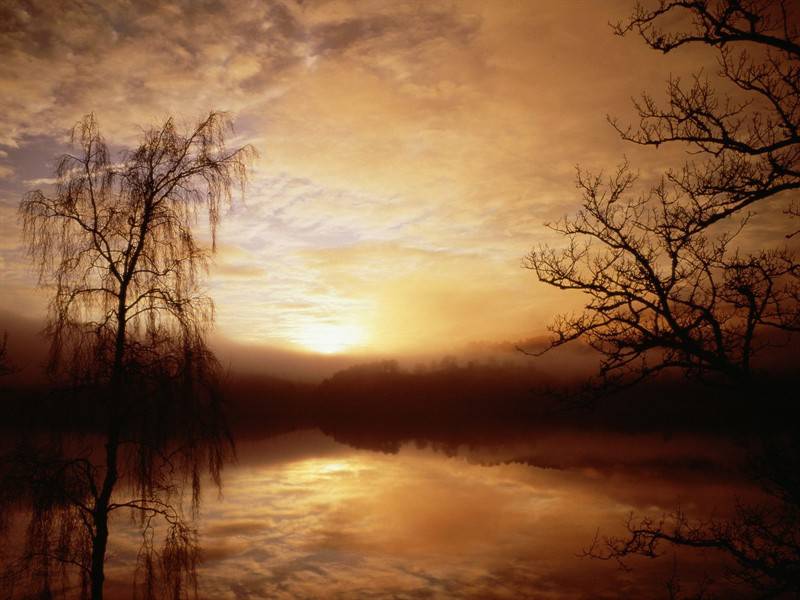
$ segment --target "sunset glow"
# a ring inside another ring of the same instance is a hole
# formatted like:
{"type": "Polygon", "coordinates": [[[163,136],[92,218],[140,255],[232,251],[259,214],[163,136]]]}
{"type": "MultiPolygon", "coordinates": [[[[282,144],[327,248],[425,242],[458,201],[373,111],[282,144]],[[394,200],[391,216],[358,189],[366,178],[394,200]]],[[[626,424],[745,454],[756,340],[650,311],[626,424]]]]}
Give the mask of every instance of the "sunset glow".
{"type": "Polygon", "coordinates": [[[309,351],[325,354],[333,354],[353,349],[364,343],[365,335],[363,329],[356,324],[329,324],[323,323],[303,326],[293,341],[309,351]]]}
{"type": "Polygon", "coordinates": [[[0,0],[0,598],[261,600],[336,599],[543,600],[800,598],[800,435],[796,389],[800,389],[800,0],[0,0]]]}
{"type": "Polygon", "coordinates": [[[216,330],[222,337],[265,346],[298,346],[311,353],[335,354],[355,350],[367,343],[374,352],[454,352],[477,341],[513,341],[542,332],[555,311],[577,305],[576,299],[538,283],[519,263],[532,244],[556,239],[543,225],[573,210],[579,199],[573,185],[575,163],[590,167],[612,165],[625,153],[646,169],[652,156],[623,145],[603,115],[629,115],[629,96],[648,86],[659,89],[663,72],[683,73],[706,63],[716,69],[713,55],[687,53],[663,58],[642,50],[638,42],[610,35],[607,23],[628,13],[630,0],[586,4],[526,2],[250,2],[230,0],[219,5],[154,3],[135,9],[124,3],[110,3],[104,12],[59,7],[58,21],[35,18],[21,6],[7,16],[22,32],[9,38],[0,85],[10,90],[0,120],[0,308],[38,320],[47,305],[23,252],[15,211],[24,191],[49,187],[56,155],[67,150],[68,131],[81,116],[93,110],[111,146],[129,146],[144,126],[173,114],[180,123],[191,122],[211,108],[229,111],[236,129],[232,143],[251,143],[261,153],[252,170],[246,197],[224,212],[207,287],[216,304],[216,330]]]}

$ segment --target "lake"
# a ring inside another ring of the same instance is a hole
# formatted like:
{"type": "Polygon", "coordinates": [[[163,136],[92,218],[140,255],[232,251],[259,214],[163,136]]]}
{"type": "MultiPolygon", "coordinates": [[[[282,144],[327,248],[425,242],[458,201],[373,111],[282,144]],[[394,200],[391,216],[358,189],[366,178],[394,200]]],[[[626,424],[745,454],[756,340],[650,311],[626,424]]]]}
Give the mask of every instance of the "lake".
{"type": "MultiPolygon", "coordinates": [[[[680,581],[686,594],[696,589],[695,582],[710,576],[721,586],[719,557],[713,552],[675,552],[666,545],[661,559],[631,559],[627,571],[616,563],[580,556],[597,535],[623,534],[629,514],[657,516],[680,508],[695,517],[725,516],[735,501],[756,494],[752,485],[736,476],[739,457],[735,446],[721,439],[699,436],[559,431],[516,439],[507,443],[444,445],[421,441],[405,443],[386,452],[342,443],[316,429],[239,442],[239,462],[225,470],[222,496],[207,486],[199,525],[203,557],[200,573],[200,597],[210,599],[305,598],[518,598],[567,599],[594,598],[668,598],[667,583],[680,581]]],[[[109,560],[109,596],[129,597],[126,579],[141,538],[123,519],[118,522],[109,560]]]]}

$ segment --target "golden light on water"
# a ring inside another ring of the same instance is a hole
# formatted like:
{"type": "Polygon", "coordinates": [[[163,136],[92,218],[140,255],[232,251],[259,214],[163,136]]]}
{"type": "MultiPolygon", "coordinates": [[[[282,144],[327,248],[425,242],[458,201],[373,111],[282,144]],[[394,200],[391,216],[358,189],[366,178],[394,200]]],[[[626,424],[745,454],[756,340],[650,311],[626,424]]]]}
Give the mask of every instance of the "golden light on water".
{"type": "MultiPolygon", "coordinates": [[[[205,508],[202,525],[204,553],[202,598],[279,598],[381,597],[390,589],[393,597],[502,598],[536,597],[574,600],[601,595],[618,598],[620,588],[632,592],[628,597],[649,597],[643,590],[652,582],[668,579],[671,561],[651,561],[638,566],[635,577],[604,561],[587,561],[575,555],[600,528],[603,532],[618,533],[628,513],[663,503],[665,485],[671,490],[669,500],[690,495],[704,506],[718,505],[725,488],[700,480],[677,486],[654,475],[643,485],[641,471],[620,470],[608,480],[578,469],[535,468],[503,457],[561,452],[569,438],[557,437],[502,450],[463,449],[453,456],[407,443],[395,455],[348,448],[315,432],[301,431],[268,440],[241,444],[243,463],[226,471],[224,497],[205,508]],[[543,582],[552,582],[549,593],[541,594],[543,582]]],[[[592,456],[615,462],[630,447],[631,437],[605,446],[588,437],[578,447],[592,456]]],[[[122,544],[118,535],[115,550],[119,572],[134,564],[140,535],[133,527],[122,544]]],[[[675,458],[669,442],[649,437],[645,447],[675,458]]]]}
{"type": "Polygon", "coordinates": [[[364,344],[366,337],[363,327],[356,324],[320,323],[314,323],[302,327],[294,338],[295,342],[307,350],[323,354],[334,354],[353,349],[364,344]]]}

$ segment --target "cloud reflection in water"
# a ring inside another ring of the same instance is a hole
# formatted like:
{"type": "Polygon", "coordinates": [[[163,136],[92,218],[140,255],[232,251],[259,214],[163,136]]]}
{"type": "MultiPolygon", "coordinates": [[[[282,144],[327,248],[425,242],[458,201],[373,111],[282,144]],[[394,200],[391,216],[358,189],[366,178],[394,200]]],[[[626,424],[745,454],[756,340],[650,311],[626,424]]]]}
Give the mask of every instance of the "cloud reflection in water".
{"type": "Polygon", "coordinates": [[[204,560],[201,576],[201,597],[222,599],[275,598],[589,598],[651,595],[643,590],[657,581],[660,595],[672,565],[670,560],[645,562],[632,574],[618,570],[614,565],[580,558],[575,555],[590,542],[599,526],[604,532],[618,531],[630,510],[642,511],[609,492],[625,485],[608,477],[601,482],[593,470],[542,469],[518,463],[485,466],[463,456],[452,457],[409,445],[396,454],[384,454],[343,447],[318,433],[303,432],[242,448],[242,464],[227,471],[222,499],[207,498],[200,526],[204,560]]]}

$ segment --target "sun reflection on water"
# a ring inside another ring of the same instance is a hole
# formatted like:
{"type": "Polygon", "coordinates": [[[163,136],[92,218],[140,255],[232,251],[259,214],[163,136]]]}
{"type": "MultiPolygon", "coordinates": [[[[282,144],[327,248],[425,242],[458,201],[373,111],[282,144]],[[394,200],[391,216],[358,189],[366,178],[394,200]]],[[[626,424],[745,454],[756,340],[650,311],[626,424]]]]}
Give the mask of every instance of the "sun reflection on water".
{"type": "MultiPolygon", "coordinates": [[[[628,590],[628,597],[646,597],[638,587],[642,581],[665,581],[670,574],[659,574],[662,563],[647,564],[640,581],[616,570],[613,565],[578,559],[576,555],[593,538],[599,526],[605,533],[619,529],[629,511],[652,505],[652,499],[634,500],[639,493],[658,494],[654,487],[631,479],[598,480],[579,471],[535,468],[519,462],[483,465],[463,455],[451,457],[406,445],[397,455],[355,450],[317,434],[299,432],[262,450],[226,474],[223,499],[205,504],[200,525],[204,558],[200,597],[209,599],[312,598],[346,597],[519,598],[585,599],[599,578],[607,590],[628,590]]],[[[132,536],[130,553],[138,541],[132,536]]]]}

